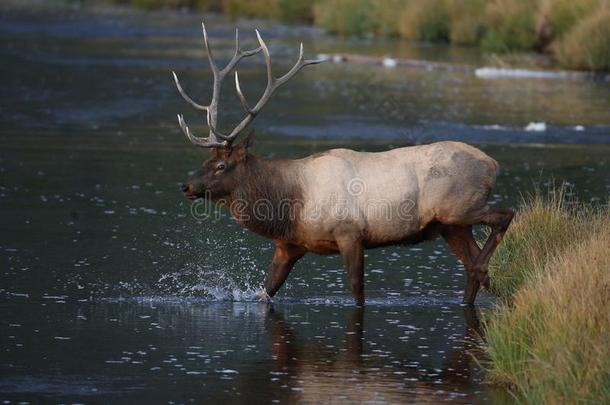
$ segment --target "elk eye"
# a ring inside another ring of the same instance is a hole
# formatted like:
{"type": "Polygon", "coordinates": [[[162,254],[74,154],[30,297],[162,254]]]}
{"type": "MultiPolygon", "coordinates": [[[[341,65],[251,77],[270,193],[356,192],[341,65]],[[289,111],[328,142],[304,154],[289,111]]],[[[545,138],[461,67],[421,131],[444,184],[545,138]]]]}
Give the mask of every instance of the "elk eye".
{"type": "Polygon", "coordinates": [[[219,163],[216,168],[217,171],[221,171],[225,169],[226,167],[224,163],[219,163]]]}

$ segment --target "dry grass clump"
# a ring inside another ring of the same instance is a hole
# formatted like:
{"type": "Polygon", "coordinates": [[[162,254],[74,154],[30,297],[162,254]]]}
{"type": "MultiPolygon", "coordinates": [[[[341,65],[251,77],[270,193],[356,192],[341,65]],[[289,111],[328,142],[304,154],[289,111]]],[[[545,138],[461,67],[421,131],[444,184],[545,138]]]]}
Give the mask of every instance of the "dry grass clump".
{"type": "Polygon", "coordinates": [[[583,240],[577,240],[546,263],[542,271],[532,276],[527,283],[515,294],[511,307],[507,304],[491,316],[486,323],[487,351],[491,360],[491,380],[513,386],[526,403],[545,404],[610,403],[610,346],[607,341],[610,328],[610,244],[610,216],[598,217],[592,233],[583,240]]]}
{"type": "Polygon", "coordinates": [[[542,46],[546,46],[554,40],[560,38],[577,24],[581,20],[600,8],[600,3],[605,0],[542,0],[539,7],[536,17],[536,34],[538,43],[542,46]]]}
{"type": "Polygon", "coordinates": [[[146,9],[151,9],[163,7],[169,7],[173,8],[184,7],[204,9],[212,8],[218,4],[220,0],[111,0],[116,3],[128,3],[132,5],[146,9]]]}
{"type": "Polygon", "coordinates": [[[610,403],[610,346],[607,341],[610,327],[610,211],[608,207],[596,209],[568,200],[565,186],[543,198],[539,192],[528,199],[520,210],[493,258],[490,267],[492,288],[502,299],[502,305],[487,318],[485,323],[489,372],[492,381],[513,387],[523,402],[541,404],[610,403]]]}
{"type": "Polygon", "coordinates": [[[484,19],[484,15],[486,0],[448,0],[449,13],[450,17],[450,43],[458,45],[478,45],[485,32],[484,19]]]}
{"type": "Polygon", "coordinates": [[[400,25],[400,34],[407,39],[416,40],[438,42],[448,42],[450,35],[450,18],[447,0],[435,0],[419,1],[415,0],[408,3],[402,14],[400,25]]]}
{"type": "Polygon", "coordinates": [[[313,7],[315,24],[325,28],[329,31],[344,35],[357,35],[369,32],[375,32],[377,24],[374,19],[373,8],[373,0],[323,0],[315,3],[313,7]]]}
{"type": "Polygon", "coordinates": [[[225,13],[234,16],[241,16],[261,18],[270,18],[279,17],[280,13],[279,8],[279,0],[250,0],[246,1],[240,0],[222,0],[222,8],[225,13]]]}
{"type": "Polygon", "coordinates": [[[533,50],[536,43],[535,28],[535,17],[538,6],[539,0],[488,0],[485,9],[485,17],[484,22],[486,29],[486,33],[482,40],[481,44],[484,50],[496,52],[505,52],[517,50],[533,50]]]}
{"type": "Polygon", "coordinates": [[[400,22],[402,13],[408,4],[410,0],[386,0],[382,1],[377,1],[374,3],[373,14],[376,28],[375,29],[375,34],[382,36],[398,36],[400,33],[400,22]]]}
{"type": "Polygon", "coordinates": [[[607,8],[601,12],[592,14],[577,23],[554,48],[558,59],[562,66],[574,69],[599,70],[610,70],[610,8],[607,8]]]}
{"type": "Polygon", "coordinates": [[[492,283],[491,287],[495,294],[502,298],[510,298],[520,287],[534,276],[542,272],[548,261],[580,237],[586,230],[586,222],[581,218],[585,213],[580,213],[572,205],[566,196],[567,188],[564,186],[557,189],[552,189],[545,198],[539,191],[527,198],[511,224],[501,243],[488,264],[492,283]]]}

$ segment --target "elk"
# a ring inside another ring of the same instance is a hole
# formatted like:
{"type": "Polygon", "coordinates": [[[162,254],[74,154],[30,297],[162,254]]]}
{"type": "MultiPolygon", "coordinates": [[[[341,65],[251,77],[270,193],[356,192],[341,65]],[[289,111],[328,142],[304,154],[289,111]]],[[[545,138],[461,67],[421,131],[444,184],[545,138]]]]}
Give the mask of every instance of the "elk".
{"type": "Polygon", "coordinates": [[[334,149],[296,160],[270,160],[251,154],[252,132],[240,143],[233,143],[270,99],[275,90],[289,80],[302,68],[323,61],[304,59],[302,43],[297,61],[281,78],[273,75],[269,50],[257,29],[256,34],[259,46],[251,50],[241,50],[237,29],[235,35],[235,52],[224,68],[220,69],[214,60],[205,27],[202,23],[204,44],[213,76],[212,98],[208,105],[199,104],[186,94],[174,71],[173,76],[179,93],[191,105],[207,115],[208,137],[199,137],[192,134],[182,115],[178,115],[178,124],[188,139],[197,146],[211,149],[211,157],[180,187],[186,198],[193,200],[204,198],[227,208],[238,223],[257,234],[275,241],[275,251],[263,285],[265,297],[273,297],[283,284],[296,262],[308,252],[324,255],[341,254],[347,273],[348,284],[358,306],[364,305],[364,250],[389,245],[408,245],[442,236],[466,269],[466,285],[462,302],[472,305],[481,286],[489,287],[487,264],[513,218],[513,211],[494,208],[487,203],[499,166],[497,162],[480,150],[464,143],[446,141],[373,153],[334,149]],[[237,69],[234,74],[236,91],[245,112],[243,120],[228,134],[218,130],[218,105],[223,81],[242,59],[263,52],[267,75],[267,86],[255,106],[250,105],[242,92],[237,69]],[[473,225],[487,225],[491,231],[481,248],[473,237],[473,225]]]}

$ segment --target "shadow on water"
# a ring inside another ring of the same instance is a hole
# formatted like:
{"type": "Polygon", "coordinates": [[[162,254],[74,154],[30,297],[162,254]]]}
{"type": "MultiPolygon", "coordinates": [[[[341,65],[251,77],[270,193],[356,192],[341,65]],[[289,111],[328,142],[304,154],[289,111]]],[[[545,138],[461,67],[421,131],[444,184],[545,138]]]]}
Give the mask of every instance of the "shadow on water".
{"type": "Polygon", "coordinates": [[[477,309],[457,306],[369,306],[364,309],[351,306],[298,304],[161,302],[157,300],[73,303],[56,297],[43,302],[3,302],[0,306],[6,315],[1,322],[0,343],[4,354],[0,366],[0,400],[29,401],[95,401],[128,402],[132,399],[162,401],[220,401],[262,403],[294,401],[300,403],[352,403],[356,402],[413,403],[484,403],[510,400],[504,393],[481,384],[482,372],[472,354],[481,340],[477,309]]]}

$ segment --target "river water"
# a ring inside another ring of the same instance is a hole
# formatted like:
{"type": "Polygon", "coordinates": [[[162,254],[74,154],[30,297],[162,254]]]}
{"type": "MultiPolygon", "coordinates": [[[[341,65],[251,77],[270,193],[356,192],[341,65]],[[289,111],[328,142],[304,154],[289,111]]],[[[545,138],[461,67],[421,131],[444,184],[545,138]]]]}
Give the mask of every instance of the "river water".
{"type": "MultiPolygon", "coordinates": [[[[0,400],[19,402],[201,402],[262,403],[295,401],[309,403],[343,402],[402,403],[406,402],[511,403],[510,395],[482,383],[481,367],[470,356],[480,340],[479,314],[495,305],[492,296],[481,294],[476,311],[460,307],[464,270],[441,240],[411,247],[390,247],[366,252],[366,310],[353,307],[339,258],[309,255],[299,262],[272,305],[253,300],[273,251],[271,243],[241,229],[225,214],[202,221],[194,218],[178,187],[208,154],[190,145],[180,132],[174,116],[183,112],[194,131],[204,133],[203,117],[191,110],[175,91],[170,72],[175,69],[189,93],[205,103],[209,95],[210,76],[200,38],[200,15],[175,12],[143,13],[131,10],[11,4],[0,6],[0,253],[0,400]]],[[[443,139],[461,139],[480,146],[503,165],[491,203],[516,208],[524,194],[552,180],[570,182],[580,200],[606,202],[610,185],[610,83],[587,81],[505,78],[483,79],[467,73],[327,63],[305,69],[277,93],[253,124],[257,131],[254,153],[269,157],[300,157],[335,146],[371,151],[443,139]],[[527,124],[546,122],[546,131],[525,131],[527,124]]],[[[213,15],[205,16],[218,60],[230,58],[234,25],[241,27],[246,48],[255,44],[252,29],[258,26],[270,46],[276,73],[289,68],[301,39],[307,54],[341,52],[414,57],[455,63],[480,64],[484,59],[473,50],[408,44],[390,40],[332,38],[313,28],[250,20],[231,21],[213,15]]],[[[250,101],[264,89],[263,61],[254,57],[240,65],[240,80],[250,101]]],[[[229,82],[221,109],[223,122],[237,122],[242,110],[229,82]]]]}

